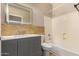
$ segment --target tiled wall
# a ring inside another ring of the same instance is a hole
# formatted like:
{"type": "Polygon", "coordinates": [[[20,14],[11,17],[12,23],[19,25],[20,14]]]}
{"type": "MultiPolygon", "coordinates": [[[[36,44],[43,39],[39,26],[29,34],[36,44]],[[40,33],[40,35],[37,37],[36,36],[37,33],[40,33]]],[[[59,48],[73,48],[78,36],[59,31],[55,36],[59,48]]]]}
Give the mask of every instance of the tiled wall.
{"type": "Polygon", "coordinates": [[[24,34],[44,34],[44,27],[35,26],[29,25],[24,25],[16,24],[18,25],[6,24],[2,24],[1,27],[1,35],[5,36],[10,35],[12,35],[21,34],[19,35],[24,34]]]}

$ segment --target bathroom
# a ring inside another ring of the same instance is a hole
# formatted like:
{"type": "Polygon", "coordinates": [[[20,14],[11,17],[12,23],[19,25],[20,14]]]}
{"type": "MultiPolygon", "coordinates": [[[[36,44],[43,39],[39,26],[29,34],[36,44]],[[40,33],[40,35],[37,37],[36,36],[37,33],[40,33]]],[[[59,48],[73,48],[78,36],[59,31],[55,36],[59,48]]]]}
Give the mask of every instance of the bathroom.
{"type": "Polygon", "coordinates": [[[0,37],[1,35],[1,56],[79,56],[79,45],[78,47],[79,43],[79,35],[78,37],[79,33],[79,25],[78,27],[79,21],[79,15],[77,4],[73,3],[1,3],[1,33],[0,37]]]}

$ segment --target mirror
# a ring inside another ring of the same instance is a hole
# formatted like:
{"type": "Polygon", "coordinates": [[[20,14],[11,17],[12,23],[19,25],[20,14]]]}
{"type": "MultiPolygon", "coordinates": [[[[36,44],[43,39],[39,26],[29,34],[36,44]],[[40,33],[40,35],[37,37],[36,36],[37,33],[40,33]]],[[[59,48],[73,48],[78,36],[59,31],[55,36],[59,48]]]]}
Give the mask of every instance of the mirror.
{"type": "Polygon", "coordinates": [[[6,22],[10,24],[32,24],[33,20],[33,13],[31,8],[24,6],[21,4],[13,3],[9,3],[7,4],[6,5],[6,22]]]}

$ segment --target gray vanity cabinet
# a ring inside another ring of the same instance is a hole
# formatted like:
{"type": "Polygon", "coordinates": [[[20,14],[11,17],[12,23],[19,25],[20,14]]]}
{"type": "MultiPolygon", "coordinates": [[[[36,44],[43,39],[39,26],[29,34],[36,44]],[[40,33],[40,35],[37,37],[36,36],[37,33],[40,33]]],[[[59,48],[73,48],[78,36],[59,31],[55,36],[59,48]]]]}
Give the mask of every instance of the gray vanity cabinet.
{"type": "Polygon", "coordinates": [[[41,46],[41,37],[39,36],[40,37],[35,37],[27,38],[23,38],[18,40],[18,55],[21,56],[41,56],[42,55],[41,46]]]}
{"type": "Polygon", "coordinates": [[[18,55],[21,56],[29,56],[30,54],[30,48],[31,50],[30,45],[31,44],[29,39],[31,38],[26,39],[28,38],[21,38],[23,39],[19,39],[18,42],[18,55]]]}
{"type": "Polygon", "coordinates": [[[17,56],[17,40],[2,40],[1,43],[2,46],[0,47],[2,48],[1,51],[2,49],[1,54],[3,56],[17,56]]]}
{"type": "Polygon", "coordinates": [[[6,56],[41,56],[42,55],[41,46],[41,37],[39,36],[37,37],[23,38],[11,40],[3,40],[2,43],[2,52],[3,54],[1,55],[6,56]]]}

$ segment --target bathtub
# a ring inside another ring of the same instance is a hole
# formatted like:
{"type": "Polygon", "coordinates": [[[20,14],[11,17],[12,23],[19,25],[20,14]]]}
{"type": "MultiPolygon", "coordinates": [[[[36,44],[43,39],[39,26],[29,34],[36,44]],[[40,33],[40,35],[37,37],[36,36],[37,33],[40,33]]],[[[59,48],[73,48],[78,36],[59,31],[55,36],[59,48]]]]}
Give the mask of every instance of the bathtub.
{"type": "Polygon", "coordinates": [[[69,51],[69,50],[57,45],[50,43],[43,43],[42,46],[43,50],[47,53],[44,55],[48,56],[50,51],[52,54],[52,56],[79,56],[79,54],[75,53],[71,51],[69,51]]]}

